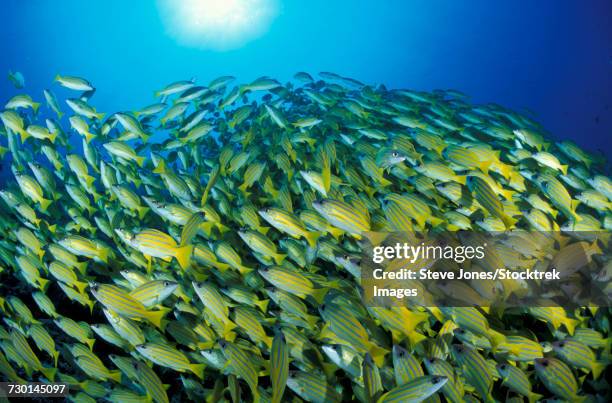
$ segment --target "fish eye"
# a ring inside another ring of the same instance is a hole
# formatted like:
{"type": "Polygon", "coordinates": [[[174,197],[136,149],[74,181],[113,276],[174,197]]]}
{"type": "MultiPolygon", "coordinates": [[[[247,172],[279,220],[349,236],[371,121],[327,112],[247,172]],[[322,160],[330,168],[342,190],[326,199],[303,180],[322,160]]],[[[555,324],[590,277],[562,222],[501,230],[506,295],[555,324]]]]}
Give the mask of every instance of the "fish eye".
{"type": "Polygon", "coordinates": [[[320,308],[324,311],[326,309],[326,305],[324,304],[322,304],[320,308]]]}
{"type": "Polygon", "coordinates": [[[264,272],[268,272],[269,268],[267,267],[263,267],[261,270],[264,272]]]}
{"type": "Polygon", "coordinates": [[[566,341],[562,341],[558,343],[558,346],[562,348],[564,347],[566,343],[564,342],[566,341]]]}
{"type": "Polygon", "coordinates": [[[444,378],[440,376],[436,376],[432,378],[432,383],[435,384],[442,382],[444,378]]]}
{"type": "Polygon", "coordinates": [[[170,282],[168,281],[164,281],[164,283],[163,283],[165,287],[166,287],[170,286],[170,282]]]}
{"type": "Polygon", "coordinates": [[[506,364],[502,364],[500,367],[501,370],[505,370],[507,369],[507,365],[506,364]]]}
{"type": "Polygon", "coordinates": [[[399,153],[394,151],[391,155],[393,156],[391,157],[398,157],[399,155],[399,153]]]}
{"type": "Polygon", "coordinates": [[[346,261],[347,260],[349,259],[349,256],[345,254],[343,257],[346,261]]]}

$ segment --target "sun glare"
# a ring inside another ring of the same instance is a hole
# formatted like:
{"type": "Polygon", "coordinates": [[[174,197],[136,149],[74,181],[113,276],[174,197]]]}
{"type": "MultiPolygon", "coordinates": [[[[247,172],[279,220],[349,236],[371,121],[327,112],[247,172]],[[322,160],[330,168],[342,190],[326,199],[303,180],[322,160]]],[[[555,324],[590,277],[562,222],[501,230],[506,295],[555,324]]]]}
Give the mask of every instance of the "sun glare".
{"type": "Polygon", "coordinates": [[[237,48],[265,33],[278,12],[278,5],[277,0],[158,0],[159,12],[169,35],[175,38],[181,44],[205,49],[226,50],[237,48]]]}

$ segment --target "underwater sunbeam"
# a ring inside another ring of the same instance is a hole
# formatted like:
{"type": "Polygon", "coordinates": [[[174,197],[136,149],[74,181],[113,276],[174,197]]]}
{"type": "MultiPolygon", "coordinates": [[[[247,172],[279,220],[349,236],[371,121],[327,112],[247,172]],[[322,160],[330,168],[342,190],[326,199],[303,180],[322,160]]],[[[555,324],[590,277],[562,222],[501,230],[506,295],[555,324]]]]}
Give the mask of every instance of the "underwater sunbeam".
{"type": "Polygon", "coordinates": [[[239,47],[263,34],[268,28],[278,11],[277,0],[158,0],[158,6],[160,15],[168,33],[183,45],[216,50],[227,50],[239,47]]]}

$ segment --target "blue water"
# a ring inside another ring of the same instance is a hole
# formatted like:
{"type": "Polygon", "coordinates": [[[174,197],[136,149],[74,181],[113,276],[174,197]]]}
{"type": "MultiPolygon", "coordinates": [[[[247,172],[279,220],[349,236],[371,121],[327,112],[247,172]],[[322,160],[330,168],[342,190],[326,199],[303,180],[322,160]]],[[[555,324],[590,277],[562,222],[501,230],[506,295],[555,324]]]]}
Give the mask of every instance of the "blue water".
{"type": "Polygon", "coordinates": [[[26,91],[42,101],[42,88],[52,87],[52,78],[58,73],[87,77],[99,89],[91,102],[101,111],[108,112],[140,108],[152,102],[153,91],[172,81],[194,77],[205,83],[218,75],[231,74],[246,82],[264,74],[287,81],[296,71],[332,71],[370,83],[385,83],[388,87],[421,89],[454,88],[469,94],[474,103],[493,102],[512,108],[530,111],[556,139],[572,139],[587,149],[608,155],[612,148],[612,43],[611,4],[610,0],[570,1],[404,1],[318,0],[282,2],[279,14],[265,34],[239,48],[220,52],[182,46],[166,33],[155,1],[4,0],[0,17],[0,94],[2,103],[17,92],[4,77],[9,69],[22,71],[26,79],[26,91]]]}

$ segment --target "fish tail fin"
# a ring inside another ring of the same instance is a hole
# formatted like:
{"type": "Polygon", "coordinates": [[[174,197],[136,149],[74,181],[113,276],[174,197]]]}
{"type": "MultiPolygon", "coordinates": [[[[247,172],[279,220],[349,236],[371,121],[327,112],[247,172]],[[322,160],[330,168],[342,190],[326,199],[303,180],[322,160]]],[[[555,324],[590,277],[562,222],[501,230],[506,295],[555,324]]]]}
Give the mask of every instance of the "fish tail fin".
{"type": "Polygon", "coordinates": [[[59,356],[59,352],[57,351],[55,351],[52,355],[52,356],[54,360],[54,367],[57,368],[59,356]]]}
{"type": "Polygon", "coordinates": [[[61,111],[58,111],[57,113],[58,119],[62,120],[61,119],[64,115],[65,113],[61,111]]]}
{"type": "Polygon", "coordinates": [[[282,254],[276,253],[278,254],[273,255],[273,258],[277,265],[279,265],[283,262],[287,255],[286,254],[282,254]]]}
{"type": "Polygon", "coordinates": [[[177,248],[176,251],[175,256],[179,264],[184,271],[190,266],[193,249],[193,245],[187,245],[177,248]]]}
{"type": "Polygon", "coordinates": [[[245,275],[250,273],[255,269],[242,265],[240,265],[239,264],[238,269],[241,275],[245,275]]]}
{"type": "Polygon", "coordinates": [[[20,131],[19,129],[20,138],[22,143],[24,143],[30,136],[30,134],[26,131],[22,129],[20,131]]]}
{"type": "Polygon", "coordinates": [[[135,158],[136,162],[139,167],[143,167],[144,162],[145,158],[146,157],[139,156],[135,158]]]}
{"type": "Polygon", "coordinates": [[[597,361],[593,363],[592,368],[593,377],[594,379],[598,379],[601,374],[605,369],[607,365],[605,363],[598,361],[597,361]]]}
{"type": "Polygon", "coordinates": [[[492,329],[490,329],[488,333],[488,335],[490,342],[492,346],[492,351],[496,351],[496,350],[498,346],[506,341],[506,336],[492,329]]]}
{"type": "Polygon", "coordinates": [[[91,351],[93,350],[93,346],[95,342],[95,339],[88,339],[90,338],[86,339],[85,340],[86,345],[90,348],[90,352],[91,351]]]}
{"type": "Polygon", "coordinates": [[[330,227],[327,231],[331,234],[334,239],[338,240],[340,236],[344,233],[341,229],[333,227],[330,227]]]}
{"type": "Polygon", "coordinates": [[[309,232],[304,235],[310,247],[315,248],[316,248],[317,244],[317,241],[321,234],[320,232],[309,232]]]}
{"type": "Polygon", "coordinates": [[[464,185],[466,184],[466,176],[464,175],[462,176],[458,176],[456,177],[456,181],[461,184],[464,185]]]}
{"type": "Polygon", "coordinates": [[[267,310],[269,303],[270,300],[269,299],[266,299],[262,300],[255,302],[255,304],[261,311],[265,313],[267,310]]]}
{"type": "Polygon", "coordinates": [[[87,186],[87,187],[91,187],[93,184],[95,180],[94,176],[86,175],[84,177],[85,182],[87,186]]]}
{"type": "Polygon", "coordinates": [[[249,197],[251,193],[247,191],[248,185],[248,184],[249,183],[245,182],[237,188],[241,191],[245,198],[249,197]]]}
{"type": "Polygon", "coordinates": [[[90,312],[90,314],[93,314],[93,310],[95,302],[92,300],[91,300],[86,303],[88,305],[90,312]]]}
{"type": "MultiPolygon", "coordinates": [[[[223,331],[225,336],[231,335],[233,332],[233,331],[237,326],[235,323],[228,319],[224,324],[224,329],[223,331]]],[[[228,340],[230,339],[228,337],[224,337],[228,340]]]]}
{"type": "Polygon", "coordinates": [[[61,80],[61,76],[58,74],[56,74],[54,78],[55,83],[56,82],[59,82],[61,80]]]}
{"type": "Polygon", "coordinates": [[[410,343],[411,346],[415,346],[427,339],[427,336],[415,331],[413,331],[408,334],[408,339],[410,343]]]}
{"type": "Polygon", "coordinates": [[[165,316],[168,311],[169,310],[159,310],[157,311],[147,311],[147,319],[158,328],[162,329],[162,320],[165,316]]]}
{"type": "Polygon", "coordinates": [[[46,212],[49,206],[52,202],[52,200],[41,198],[40,203],[40,207],[42,212],[46,212]]]}
{"type": "Polygon", "coordinates": [[[307,315],[306,314],[305,319],[309,325],[313,328],[315,328],[319,319],[319,317],[314,315],[307,315]]]}
{"type": "Polygon", "coordinates": [[[489,161],[481,161],[478,165],[480,169],[483,173],[488,174],[489,168],[492,162],[492,160],[487,160],[489,161]]]}
{"type": "Polygon", "coordinates": [[[444,220],[433,216],[432,215],[429,219],[429,223],[433,226],[431,227],[436,227],[440,225],[445,222],[444,220]]]}
{"type": "Polygon", "coordinates": [[[260,226],[257,230],[264,235],[266,235],[270,229],[270,227],[268,227],[260,226]]]}
{"type": "Polygon", "coordinates": [[[510,216],[506,214],[503,214],[502,219],[503,222],[507,229],[511,229],[516,223],[519,220],[517,220],[510,216]]]}
{"type": "Polygon", "coordinates": [[[382,187],[386,187],[392,185],[393,183],[393,182],[383,177],[381,177],[380,184],[382,187]]]}
{"type": "Polygon", "coordinates": [[[223,273],[225,273],[230,267],[229,265],[224,263],[218,262],[214,265],[214,266],[218,269],[223,273]]]}
{"type": "Polygon", "coordinates": [[[87,145],[88,144],[92,141],[91,140],[95,138],[95,135],[88,131],[87,130],[84,134],[87,145]]]}
{"type": "Polygon", "coordinates": [[[104,113],[96,113],[95,115],[98,120],[102,120],[106,114],[104,113]]]}
{"type": "Polygon", "coordinates": [[[205,364],[190,364],[190,370],[199,378],[203,380],[204,378],[204,374],[205,364]]]}
{"type": "Polygon", "coordinates": [[[108,263],[108,257],[109,253],[107,249],[103,248],[99,250],[99,254],[98,256],[101,261],[105,263],[108,263]]]}
{"type": "Polygon", "coordinates": [[[39,277],[39,282],[40,288],[42,291],[46,291],[49,285],[50,281],[41,277],[40,279],[39,277]]]}
{"type": "Polygon", "coordinates": [[[154,168],[153,173],[160,174],[164,174],[166,173],[166,169],[165,162],[162,160],[160,160],[157,166],[154,168]]]}
{"type": "Polygon", "coordinates": [[[109,371],[109,375],[108,373],[109,378],[116,382],[117,383],[121,383],[121,371],[117,370],[115,371],[109,371]]]}
{"type": "Polygon", "coordinates": [[[576,327],[580,322],[580,321],[573,319],[569,318],[565,318],[562,323],[564,324],[570,335],[573,335],[576,327]]]}
{"type": "Polygon", "coordinates": [[[207,237],[210,236],[214,223],[206,221],[206,222],[201,223],[198,228],[198,229],[203,231],[205,233],[207,237]]]}
{"type": "Polygon", "coordinates": [[[84,275],[85,274],[87,270],[88,262],[77,262],[76,267],[79,271],[80,273],[84,275]]]}
{"type": "Polygon", "coordinates": [[[382,367],[384,364],[384,359],[388,352],[389,351],[373,343],[371,343],[369,350],[371,356],[375,363],[378,367],[382,367]]]}
{"type": "Polygon", "coordinates": [[[147,207],[142,206],[138,208],[137,209],[140,220],[141,218],[141,221],[149,210],[149,208],[147,207]]]}
{"type": "Polygon", "coordinates": [[[42,367],[41,370],[45,377],[51,381],[53,381],[55,377],[56,371],[57,373],[57,368],[54,368],[42,367]]]}
{"type": "Polygon", "coordinates": [[[80,294],[84,294],[85,288],[89,287],[88,286],[88,284],[84,282],[78,281],[74,281],[73,284],[76,287],[80,294]]]}
{"type": "Polygon", "coordinates": [[[55,132],[50,134],[49,139],[51,142],[52,143],[54,144],[58,135],[58,132],[55,132]]]}
{"type": "Polygon", "coordinates": [[[322,304],[326,295],[329,289],[325,288],[319,288],[317,289],[313,289],[311,294],[310,294],[315,300],[318,304],[322,304]]]}

